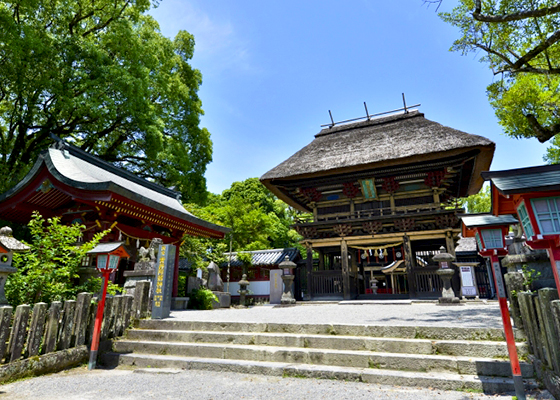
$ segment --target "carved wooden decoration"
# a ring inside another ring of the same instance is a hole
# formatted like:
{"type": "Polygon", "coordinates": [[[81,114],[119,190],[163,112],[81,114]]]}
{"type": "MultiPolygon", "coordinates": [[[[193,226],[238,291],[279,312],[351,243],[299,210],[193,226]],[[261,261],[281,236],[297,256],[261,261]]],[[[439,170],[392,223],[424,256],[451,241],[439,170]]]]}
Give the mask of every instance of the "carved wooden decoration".
{"type": "Polygon", "coordinates": [[[404,232],[412,230],[415,226],[415,220],[412,218],[405,218],[401,219],[398,219],[394,221],[395,228],[400,231],[404,232]]]}
{"type": "Polygon", "coordinates": [[[441,229],[446,228],[452,228],[456,227],[459,221],[458,217],[455,215],[451,214],[447,214],[445,215],[439,215],[435,217],[435,221],[437,226],[441,229]]]}
{"type": "Polygon", "coordinates": [[[383,178],[382,184],[382,188],[389,193],[392,194],[398,190],[400,186],[399,182],[395,180],[395,177],[385,177],[387,178],[383,178]]]}
{"type": "Polygon", "coordinates": [[[383,226],[381,221],[371,221],[367,222],[364,222],[362,225],[363,230],[367,232],[372,235],[374,235],[382,230],[383,226]]]}
{"type": "Polygon", "coordinates": [[[334,225],[333,228],[334,231],[338,236],[343,237],[347,236],[351,234],[353,230],[352,226],[347,224],[337,224],[339,225],[334,225]]]}
{"type": "Polygon", "coordinates": [[[427,176],[424,181],[427,186],[432,187],[440,187],[442,182],[445,175],[445,171],[443,170],[439,170],[441,171],[432,171],[428,172],[427,176]]]}
{"type": "Polygon", "coordinates": [[[355,182],[346,182],[344,183],[343,184],[343,193],[346,197],[351,198],[353,198],[357,196],[361,191],[360,187],[356,186],[355,182]]]}
{"type": "Polygon", "coordinates": [[[301,235],[305,238],[307,239],[309,238],[313,238],[317,237],[317,228],[315,227],[307,227],[297,226],[296,224],[295,230],[301,235]]]}
{"type": "Polygon", "coordinates": [[[322,196],[321,192],[315,188],[306,188],[304,189],[300,189],[301,194],[310,202],[316,202],[320,200],[322,196]]]}

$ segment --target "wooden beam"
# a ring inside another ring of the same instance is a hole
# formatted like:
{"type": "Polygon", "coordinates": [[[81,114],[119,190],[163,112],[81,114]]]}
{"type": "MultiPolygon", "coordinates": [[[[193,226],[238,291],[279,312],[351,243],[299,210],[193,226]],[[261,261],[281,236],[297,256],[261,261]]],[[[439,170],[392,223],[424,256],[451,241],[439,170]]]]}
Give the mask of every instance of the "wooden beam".
{"type": "Polygon", "coordinates": [[[410,238],[407,234],[403,238],[404,257],[407,273],[407,277],[410,297],[412,298],[416,296],[415,278],[414,274],[415,262],[415,258],[414,254],[412,250],[410,238]]]}
{"type": "MultiPolygon", "coordinates": [[[[405,235],[409,236],[411,240],[446,239],[446,232],[451,232],[456,235],[462,231],[459,227],[451,230],[447,229],[432,230],[426,231],[415,231],[398,233],[380,234],[374,236],[368,235],[346,237],[345,239],[350,246],[355,245],[380,244],[400,239],[405,235]]],[[[342,239],[340,238],[328,238],[324,239],[310,239],[300,242],[302,244],[311,243],[313,247],[325,247],[340,246],[342,239]]]]}
{"type": "Polygon", "coordinates": [[[305,242],[306,252],[306,262],[307,284],[307,289],[308,295],[310,299],[312,298],[314,294],[314,290],[312,282],[312,278],[313,258],[313,249],[311,243],[307,242],[306,244],[305,242]]]}
{"type": "Polygon", "coordinates": [[[351,300],[350,281],[349,271],[348,258],[348,247],[346,241],[343,239],[341,243],[341,264],[342,268],[343,286],[343,296],[344,300],[351,300]]]}

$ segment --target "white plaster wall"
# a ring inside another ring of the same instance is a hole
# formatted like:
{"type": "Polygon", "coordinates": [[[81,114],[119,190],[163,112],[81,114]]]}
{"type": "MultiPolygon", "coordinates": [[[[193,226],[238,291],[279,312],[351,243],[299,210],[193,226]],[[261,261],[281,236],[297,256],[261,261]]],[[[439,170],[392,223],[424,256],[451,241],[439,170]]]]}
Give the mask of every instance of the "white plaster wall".
{"type": "MultiPolygon", "coordinates": [[[[270,295],[270,281],[250,281],[250,286],[249,284],[248,289],[252,295],[264,296],[265,295],[270,295]]],[[[229,293],[233,296],[239,296],[238,289],[239,291],[239,284],[236,282],[230,282],[229,287],[229,293]]],[[[224,289],[228,288],[227,287],[227,283],[224,283],[224,289]]]]}

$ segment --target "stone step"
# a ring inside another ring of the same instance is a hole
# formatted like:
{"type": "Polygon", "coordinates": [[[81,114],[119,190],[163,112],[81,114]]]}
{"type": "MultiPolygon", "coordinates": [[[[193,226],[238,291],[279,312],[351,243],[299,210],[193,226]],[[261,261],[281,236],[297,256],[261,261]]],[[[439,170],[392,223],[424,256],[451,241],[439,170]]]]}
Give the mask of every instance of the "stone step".
{"type": "MultiPolygon", "coordinates": [[[[509,357],[506,342],[490,341],[432,340],[424,339],[379,338],[375,337],[352,336],[315,335],[307,334],[242,332],[191,331],[138,329],[128,331],[127,339],[137,341],[191,342],[196,343],[217,343],[247,345],[272,346],[365,351],[435,355],[448,355],[472,357],[501,358],[509,357]]],[[[528,355],[528,348],[526,343],[518,343],[517,347],[520,357],[528,355]]]]}
{"type": "MultiPolygon", "coordinates": [[[[229,322],[194,321],[168,320],[141,320],[138,329],[162,330],[169,331],[175,330],[188,331],[253,332],[276,333],[310,334],[340,336],[364,336],[382,338],[427,339],[437,340],[504,341],[503,329],[493,328],[440,327],[428,326],[405,326],[338,324],[297,324],[229,322]]],[[[513,330],[517,341],[523,341],[527,339],[520,330],[513,330]]]]}
{"type": "MultiPolygon", "coordinates": [[[[166,355],[266,362],[277,362],[363,368],[426,372],[444,371],[448,373],[507,377],[512,375],[509,362],[492,358],[418,354],[398,354],[382,352],[285,347],[229,344],[168,342],[156,341],[136,341],[127,339],[115,341],[113,349],[119,353],[128,353],[166,355]]],[[[521,363],[523,377],[533,377],[534,373],[531,364],[521,363]]]]}
{"type": "MultiPolygon", "coordinates": [[[[287,363],[283,362],[270,362],[191,357],[166,355],[126,354],[111,353],[105,356],[106,360],[117,362],[121,365],[132,366],[140,368],[167,368],[196,369],[216,371],[226,371],[287,377],[299,377],[346,380],[387,385],[423,387],[433,388],[442,390],[477,391],[493,394],[514,391],[512,378],[502,378],[468,374],[461,375],[441,372],[413,372],[383,369],[317,365],[287,363]]],[[[536,383],[533,379],[524,380],[526,388],[536,387],[536,383]]]]}

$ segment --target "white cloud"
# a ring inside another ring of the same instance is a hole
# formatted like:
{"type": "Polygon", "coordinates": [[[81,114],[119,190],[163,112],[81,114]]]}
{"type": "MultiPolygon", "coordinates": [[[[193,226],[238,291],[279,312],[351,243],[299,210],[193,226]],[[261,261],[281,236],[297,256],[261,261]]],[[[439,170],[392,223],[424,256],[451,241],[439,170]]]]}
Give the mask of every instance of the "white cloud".
{"type": "MultiPolygon", "coordinates": [[[[194,35],[196,44],[195,49],[194,64],[206,74],[219,74],[227,70],[236,70],[240,72],[255,72],[250,59],[249,42],[246,38],[242,38],[235,29],[234,24],[229,20],[217,15],[211,15],[200,7],[196,2],[187,0],[164,0],[157,9],[152,10],[151,14],[158,20],[163,34],[170,37],[174,37],[178,30],[185,30],[194,35]]],[[[200,4],[209,4],[204,2],[200,4]]]]}

